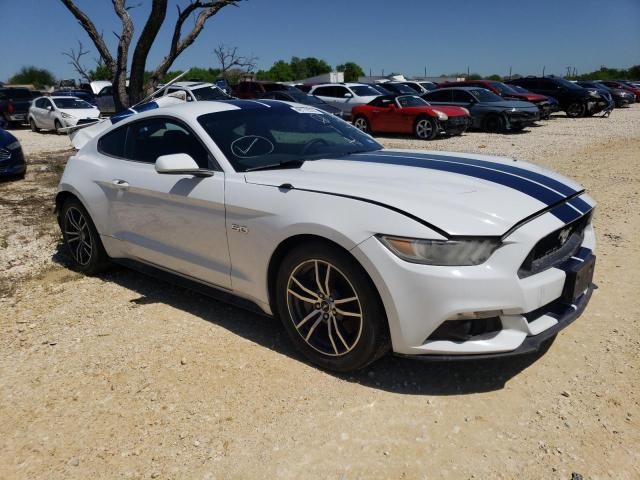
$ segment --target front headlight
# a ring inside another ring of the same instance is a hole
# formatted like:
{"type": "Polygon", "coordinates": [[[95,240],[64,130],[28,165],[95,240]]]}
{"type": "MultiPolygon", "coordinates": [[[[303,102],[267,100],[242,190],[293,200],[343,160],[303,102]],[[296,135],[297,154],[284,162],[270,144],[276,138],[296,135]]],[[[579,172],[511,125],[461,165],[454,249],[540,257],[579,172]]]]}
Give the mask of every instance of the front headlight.
{"type": "Polygon", "coordinates": [[[444,121],[448,120],[448,115],[443,112],[438,110],[437,110],[432,111],[436,114],[438,119],[442,121],[444,121]]]}
{"type": "Polygon", "coordinates": [[[409,262],[429,265],[450,266],[466,266],[483,264],[501,244],[499,240],[491,238],[462,239],[458,240],[433,240],[404,238],[378,234],[377,238],[391,251],[400,258],[409,262]]]}
{"type": "Polygon", "coordinates": [[[6,149],[11,150],[16,150],[20,148],[21,146],[19,142],[20,141],[15,141],[5,147],[6,149]]]}
{"type": "Polygon", "coordinates": [[[66,113],[65,112],[61,112],[61,114],[62,118],[69,119],[74,118],[74,116],[66,113]]]}

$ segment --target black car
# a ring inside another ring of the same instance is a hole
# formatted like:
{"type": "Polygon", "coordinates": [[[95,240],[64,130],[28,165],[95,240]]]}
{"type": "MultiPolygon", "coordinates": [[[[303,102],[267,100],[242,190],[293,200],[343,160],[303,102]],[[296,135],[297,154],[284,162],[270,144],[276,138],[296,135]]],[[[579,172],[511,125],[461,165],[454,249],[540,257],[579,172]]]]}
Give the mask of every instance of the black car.
{"type": "Polygon", "coordinates": [[[312,106],[326,112],[337,116],[342,117],[342,111],[338,108],[331,105],[325,102],[316,96],[310,95],[298,89],[291,88],[287,90],[267,92],[263,94],[258,98],[279,100],[299,103],[312,106]]]}
{"type": "Polygon", "coordinates": [[[10,133],[0,127],[0,178],[7,177],[24,177],[26,170],[26,165],[22,149],[18,140],[10,133]]]}
{"type": "Polygon", "coordinates": [[[594,81],[578,81],[577,84],[584,88],[592,88],[606,91],[610,94],[614,101],[617,108],[627,106],[635,102],[635,95],[628,91],[621,89],[616,88],[612,88],[600,82],[594,81]]]}
{"type": "Polygon", "coordinates": [[[415,95],[416,91],[411,87],[403,83],[397,82],[387,82],[379,85],[393,94],[400,95],[415,95]]]}
{"type": "Polygon", "coordinates": [[[71,96],[79,98],[91,104],[92,105],[97,106],[97,102],[94,95],[90,92],[85,90],[77,89],[75,90],[58,90],[54,91],[49,95],[54,96],[71,96]]]}
{"type": "Polygon", "coordinates": [[[30,90],[26,88],[1,87],[0,90],[0,116],[2,116],[7,124],[8,128],[21,124],[26,122],[29,107],[33,98],[30,90]]]}
{"type": "Polygon", "coordinates": [[[587,89],[561,78],[555,77],[527,77],[507,81],[506,83],[520,86],[532,92],[556,98],[559,103],[559,108],[566,113],[568,117],[573,118],[584,116],[589,116],[602,111],[607,108],[608,104],[607,100],[595,90],[587,89]]]}
{"type": "Polygon", "coordinates": [[[507,100],[483,88],[473,87],[451,87],[434,90],[423,95],[422,98],[432,105],[443,105],[464,107],[469,110],[472,117],[472,128],[479,129],[490,132],[513,131],[519,131],[539,120],[540,116],[538,107],[534,103],[511,100],[507,100]]]}

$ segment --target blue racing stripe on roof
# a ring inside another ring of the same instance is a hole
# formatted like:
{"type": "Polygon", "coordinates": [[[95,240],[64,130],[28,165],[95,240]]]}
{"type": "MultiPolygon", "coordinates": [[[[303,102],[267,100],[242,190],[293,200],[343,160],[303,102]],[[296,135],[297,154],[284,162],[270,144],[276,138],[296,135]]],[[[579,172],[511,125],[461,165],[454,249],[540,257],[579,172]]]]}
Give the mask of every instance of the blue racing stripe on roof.
{"type": "Polygon", "coordinates": [[[548,205],[553,205],[567,197],[530,180],[499,171],[468,164],[436,160],[428,158],[416,158],[397,156],[370,154],[354,154],[343,158],[343,160],[407,166],[455,173],[485,180],[517,190],[548,205]]]}
{"type": "Polygon", "coordinates": [[[222,102],[230,104],[242,109],[261,109],[268,108],[261,104],[250,100],[225,100],[222,102]]]}
{"type": "Polygon", "coordinates": [[[384,151],[380,154],[392,156],[414,156],[422,158],[455,162],[465,164],[485,167],[520,176],[536,182],[567,196],[573,195],[579,191],[560,181],[554,179],[546,175],[513,165],[509,165],[496,162],[474,159],[463,157],[441,155],[435,154],[409,153],[384,151]]]}

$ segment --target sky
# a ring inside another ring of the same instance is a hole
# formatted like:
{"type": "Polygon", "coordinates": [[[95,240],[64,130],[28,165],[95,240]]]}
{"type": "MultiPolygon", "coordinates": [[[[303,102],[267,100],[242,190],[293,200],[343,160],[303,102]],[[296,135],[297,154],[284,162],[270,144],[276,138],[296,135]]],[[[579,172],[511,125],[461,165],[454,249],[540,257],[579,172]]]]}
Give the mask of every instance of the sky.
{"type": "MultiPolygon", "coordinates": [[[[213,49],[221,43],[237,47],[240,54],[258,56],[258,68],[268,69],[276,60],[311,56],[322,58],[334,67],[347,61],[354,61],[375,75],[397,73],[408,75],[438,75],[469,70],[483,75],[517,73],[525,75],[545,73],[564,74],[570,65],[580,72],[592,71],[603,65],[620,68],[640,64],[640,0],[395,0],[245,0],[236,7],[226,7],[210,20],[196,42],[177,59],[172,68],[182,70],[191,66],[218,67],[213,49]]],[[[85,56],[87,66],[94,67],[97,53],[85,32],[59,0],[0,0],[0,79],[5,81],[23,66],[32,65],[48,69],[58,78],[77,78],[63,53],[81,41],[92,54],[85,56]]],[[[113,33],[121,27],[110,0],[76,0],[103,33],[113,52],[117,41],[113,33]]],[[[148,59],[147,69],[151,70],[166,54],[176,14],[175,4],[185,5],[188,0],[169,0],[169,14],[148,59]]],[[[129,0],[129,4],[138,6],[131,11],[136,27],[135,43],[150,8],[150,0],[129,0]]]]}

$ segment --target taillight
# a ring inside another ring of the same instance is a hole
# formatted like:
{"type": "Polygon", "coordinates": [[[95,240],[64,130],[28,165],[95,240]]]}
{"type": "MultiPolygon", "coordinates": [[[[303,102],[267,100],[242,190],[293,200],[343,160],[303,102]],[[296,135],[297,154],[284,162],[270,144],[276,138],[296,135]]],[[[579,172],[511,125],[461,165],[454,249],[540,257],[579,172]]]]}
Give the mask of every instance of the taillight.
{"type": "Polygon", "coordinates": [[[12,103],[10,102],[9,101],[7,108],[8,113],[11,114],[14,112],[14,107],[12,103]]]}

